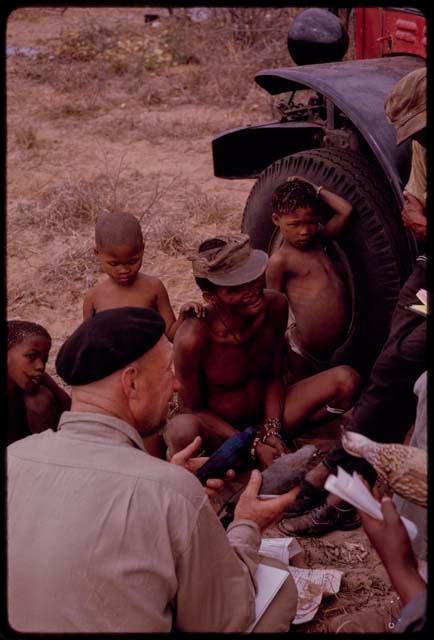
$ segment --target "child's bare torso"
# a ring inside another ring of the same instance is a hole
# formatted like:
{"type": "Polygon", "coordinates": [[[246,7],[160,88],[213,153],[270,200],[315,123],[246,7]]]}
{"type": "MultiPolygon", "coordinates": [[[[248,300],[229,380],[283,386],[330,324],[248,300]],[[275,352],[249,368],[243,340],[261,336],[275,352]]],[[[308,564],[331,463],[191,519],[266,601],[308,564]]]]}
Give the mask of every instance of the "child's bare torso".
{"type": "Polygon", "coordinates": [[[328,358],[342,342],[345,336],[349,321],[348,293],[343,280],[338,274],[334,265],[327,253],[322,242],[318,241],[313,247],[306,250],[301,250],[289,245],[284,245],[280,250],[286,270],[285,277],[285,291],[296,323],[295,334],[297,343],[307,351],[319,358],[328,358]]]}
{"type": "Polygon", "coordinates": [[[159,282],[158,278],[139,273],[133,284],[126,286],[121,286],[108,278],[92,290],[92,306],[95,313],[105,310],[126,306],[137,307],[145,307],[157,310],[158,292],[158,286],[159,282]]]}

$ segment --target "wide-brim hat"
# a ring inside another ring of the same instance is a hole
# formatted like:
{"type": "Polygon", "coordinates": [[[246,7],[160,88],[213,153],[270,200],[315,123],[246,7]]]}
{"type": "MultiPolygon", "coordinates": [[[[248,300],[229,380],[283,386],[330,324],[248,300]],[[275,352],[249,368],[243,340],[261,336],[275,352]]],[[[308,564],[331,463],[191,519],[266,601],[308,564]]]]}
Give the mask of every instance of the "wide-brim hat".
{"type": "Polygon", "coordinates": [[[216,236],[204,242],[199,246],[198,252],[192,259],[194,277],[205,278],[212,283],[219,286],[236,286],[249,283],[264,274],[268,261],[268,255],[264,251],[251,248],[249,236],[245,234],[229,234],[216,236]]]}
{"type": "Polygon", "coordinates": [[[426,67],[422,67],[411,72],[403,77],[392,89],[385,103],[385,112],[387,117],[396,129],[397,140],[397,144],[400,144],[426,127],[427,121],[426,96],[427,84],[426,67]]]}
{"type": "Polygon", "coordinates": [[[405,141],[426,127],[427,121],[427,114],[426,109],[421,112],[415,115],[407,122],[397,129],[397,143],[398,145],[405,141]]]}

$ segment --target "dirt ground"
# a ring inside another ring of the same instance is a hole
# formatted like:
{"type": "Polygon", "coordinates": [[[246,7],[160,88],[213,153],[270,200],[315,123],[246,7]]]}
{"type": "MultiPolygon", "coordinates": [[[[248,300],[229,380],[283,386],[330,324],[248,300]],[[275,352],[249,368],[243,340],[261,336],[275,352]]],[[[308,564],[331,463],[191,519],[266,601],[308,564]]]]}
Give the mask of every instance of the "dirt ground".
{"type": "MultiPolygon", "coordinates": [[[[56,378],[53,363],[59,346],[81,321],[84,291],[101,277],[93,257],[93,224],[98,211],[122,209],[139,216],[147,242],[142,271],[160,276],[167,287],[175,312],[186,299],[201,300],[192,277],[188,252],[197,242],[217,231],[239,230],[243,208],[253,180],[226,181],[213,177],[211,138],[224,129],[271,118],[270,98],[254,87],[253,71],[272,64],[290,64],[283,35],[281,49],[269,53],[271,59],[248,64],[235,47],[229,52],[238,65],[226,69],[223,58],[213,61],[213,52],[203,39],[191,50],[191,30],[206,27],[168,16],[155,23],[145,23],[143,8],[31,8],[15,10],[7,23],[7,318],[31,320],[43,324],[52,335],[53,345],[47,371],[56,378]],[[233,86],[228,85],[230,73],[239,75],[233,86]]],[[[292,632],[325,632],[334,620],[335,631],[347,631],[350,614],[363,612],[366,621],[374,610],[387,614],[395,597],[379,560],[361,529],[348,532],[335,532],[317,539],[298,539],[305,552],[297,563],[309,567],[332,567],[345,572],[339,595],[326,599],[313,622],[293,628],[292,632]]],[[[331,446],[338,424],[309,433],[297,443],[314,442],[323,452],[331,446]]]]}

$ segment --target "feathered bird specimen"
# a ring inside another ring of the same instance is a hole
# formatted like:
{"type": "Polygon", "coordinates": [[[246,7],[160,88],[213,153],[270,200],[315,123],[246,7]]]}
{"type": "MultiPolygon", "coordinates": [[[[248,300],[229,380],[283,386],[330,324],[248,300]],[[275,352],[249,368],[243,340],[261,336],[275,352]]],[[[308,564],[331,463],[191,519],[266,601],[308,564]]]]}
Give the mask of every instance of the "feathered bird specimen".
{"type": "MultiPolygon", "coordinates": [[[[305,445],[293,453],[284,454],[278,458],[267,468],[262,473],[262,482],[260,492],[262,494],[283,494],[299,484],[303,478],[306,472],[307,466],[318,449],[313,445],[305,445]]],[[[245,487],[238,490],[222,508],[219,514],[222,523],[225,528],[232,522],[236,505],[245,487]]]]}
{"type": "Polygon", "coordinates": [[[275,460],[272,465],[262,472],[261,494],[281,494],[287,492],[298,484],[304,476],[307,466],[318,449],[313,445],[305,445],[293,453],[284,454],[275,460]]]}
{"type": "Polygon", "coordinates": [[[358,433],[342,430],[342,445],[347,452],[352,455],[365,458],[374,468],[379,476],[391,489],[402,497],[422,507],[426,507],[428,486],[427,479],[427,454],[425,450],[401,444],[384,444],[376,442],[358,433]]]}

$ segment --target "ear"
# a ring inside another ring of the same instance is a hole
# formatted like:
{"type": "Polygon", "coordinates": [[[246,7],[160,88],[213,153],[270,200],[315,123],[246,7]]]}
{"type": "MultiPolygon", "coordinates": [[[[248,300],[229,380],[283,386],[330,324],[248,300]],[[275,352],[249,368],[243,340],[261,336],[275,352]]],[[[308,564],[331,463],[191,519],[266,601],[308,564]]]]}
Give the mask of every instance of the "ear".
{"type": "Polygon", "coordinates": [[[279,216],[275,213],[272,213],[272,221],[274,225],[280,228],[280,220],[279,216]]]}
{"type": "Polygon", "coordinates": [[[138,383],[137,379],[138,371],[137,367],[135,365],[131,365],[122,370],[121,375],[121,384],[125,395],[128,399],[132,399],[138,396],[138,383]]]}

